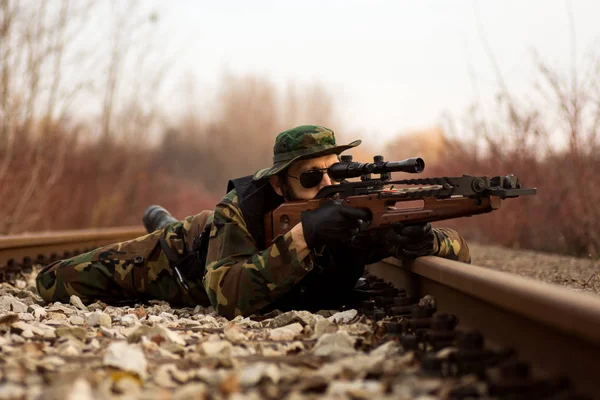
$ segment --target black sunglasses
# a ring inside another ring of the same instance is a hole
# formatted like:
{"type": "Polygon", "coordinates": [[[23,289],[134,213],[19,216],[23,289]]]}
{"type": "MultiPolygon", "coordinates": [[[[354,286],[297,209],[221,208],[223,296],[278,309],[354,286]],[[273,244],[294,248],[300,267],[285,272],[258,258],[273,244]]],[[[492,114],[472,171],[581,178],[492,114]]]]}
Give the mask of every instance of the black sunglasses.
{"type": "Polygon", "coordinates": [[[287,175],[292,178],[299,179],[301,185],[305,188],[312,188],[318,186],[323,179],[323,175],[327,172],[328,168],[324,168],[320,169],[312,169],[301,173],[299,177],[297,176],[287,175]]]}

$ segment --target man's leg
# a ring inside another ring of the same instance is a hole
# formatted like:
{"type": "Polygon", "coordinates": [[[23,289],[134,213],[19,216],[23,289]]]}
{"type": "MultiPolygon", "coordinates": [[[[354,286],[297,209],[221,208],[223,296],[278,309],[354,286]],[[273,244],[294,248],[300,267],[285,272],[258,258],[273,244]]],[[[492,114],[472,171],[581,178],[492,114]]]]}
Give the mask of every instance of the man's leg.
{"type": "Polygon", "coordinates": [[[212,211],[204,211],[149,234],[130,241],[105,246],[69,259],[55,262],[45,267],[36,278],[38,291],[44,300],[53,301],[68,302],[71,295],[78,295],[85,303],[100,300],[108,303],[126,300],[141,300],[156,299],[168,301],[174,304],[200,305],[210,305],[201,281],[186,281],[187,290],[181,285],[160,243],[161,239],[169,247],[170,251],[184,257],[197,235],[201,233],[212,215],[212,211]]]}

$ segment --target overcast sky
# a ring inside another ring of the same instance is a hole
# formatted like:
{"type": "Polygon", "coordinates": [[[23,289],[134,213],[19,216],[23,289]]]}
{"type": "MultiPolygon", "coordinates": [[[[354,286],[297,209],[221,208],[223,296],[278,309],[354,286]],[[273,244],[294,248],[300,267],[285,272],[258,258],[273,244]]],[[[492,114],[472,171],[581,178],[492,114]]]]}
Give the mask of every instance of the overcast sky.
{"type": "Polygon", "coordinates": [[[168,85],[176,95],[177,80],[192,71],[200,88],[207,93],[213,92],[224,71],[236,73],[252,73],[268,77],[283,88],[287,82],[320,82],[334,95],[338,113],[343,118],[344,126],[367,135],[381,135],[384,139],[396,133],[434,126],[445,112],[458,116],[479,96],[484,101],[490,101],[499,87],[481,36],[487,41],[496,58],[510,90],[525,96],[531,91],[535,74],[531,53],[534,48],[546,61],[567,71],[570,66],[571,41],[568,12],[570,6],[576,26],[576,53],[579,60],[594,46],[600,45],[600,2],[583,0],[570,3],[563,0],[495,1],[318,1],[215,1],[177,0],[160,4],[160,23],[165,46],[177,55],[172,62],[168,85]]]}

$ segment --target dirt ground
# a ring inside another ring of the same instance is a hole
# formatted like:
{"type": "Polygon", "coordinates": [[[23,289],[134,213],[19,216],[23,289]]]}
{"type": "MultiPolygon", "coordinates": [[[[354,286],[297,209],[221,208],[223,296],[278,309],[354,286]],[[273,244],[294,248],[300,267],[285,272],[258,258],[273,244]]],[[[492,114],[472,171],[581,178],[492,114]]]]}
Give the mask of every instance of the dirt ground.
{"type": "Polygon", "coordinates": [[[572,257],[526,250],[517,250],[487,245],[469,244],[473,264],[540,280],[546,282],[557,284],[578,291],[588,292],[600,295],[600,259],[589,259],[572,257]]]}

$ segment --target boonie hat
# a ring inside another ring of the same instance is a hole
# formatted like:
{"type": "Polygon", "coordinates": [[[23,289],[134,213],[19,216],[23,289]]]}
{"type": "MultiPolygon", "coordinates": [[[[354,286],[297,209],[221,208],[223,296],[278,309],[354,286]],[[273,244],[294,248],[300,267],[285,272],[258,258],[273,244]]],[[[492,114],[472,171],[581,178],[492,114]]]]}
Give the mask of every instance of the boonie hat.
{"type": "Polygon", "coordinates": [[[348,149],[358,146],[362,140],[356,140],[346,145],[336,145],[335,136],[333,130],[325,127],[312,125],[302,125],[282,132],[277,136],[273,150],[273,166],[257,171],[252,178],[256,180],[271,176],[276,174],[288,167],[292,163],[298,160],[318,157],[331,154],[338,154],[348,149]]]}

